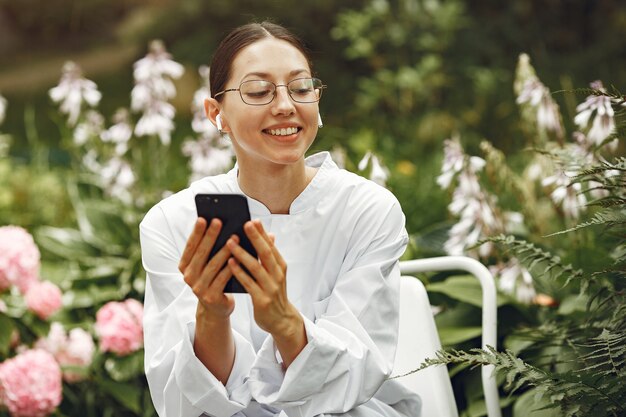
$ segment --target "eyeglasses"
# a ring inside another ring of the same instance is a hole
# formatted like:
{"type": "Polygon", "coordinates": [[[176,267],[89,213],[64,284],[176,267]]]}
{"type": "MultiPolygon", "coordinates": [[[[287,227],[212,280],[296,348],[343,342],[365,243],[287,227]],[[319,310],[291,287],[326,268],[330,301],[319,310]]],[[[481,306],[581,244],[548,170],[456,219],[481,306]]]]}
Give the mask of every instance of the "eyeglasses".
{"type": "Polygon", "coordinates": [[[292,100],[299,103],[312,103],[321,100],[322,90],[327,86],[322,84],[322,80],[315,78],[299,78],[293,80],[286,84],[282,85],[277,85],[269,81],[263,80],[250,80],[242,82],[238,89],[227,89],[217,93],[213,97],[215,98],[225,93],[235,91],[239,91],[242,101],[249,105],[265,105],[271,103],[276,96],[277,87],[285,86],[292,100]]]}

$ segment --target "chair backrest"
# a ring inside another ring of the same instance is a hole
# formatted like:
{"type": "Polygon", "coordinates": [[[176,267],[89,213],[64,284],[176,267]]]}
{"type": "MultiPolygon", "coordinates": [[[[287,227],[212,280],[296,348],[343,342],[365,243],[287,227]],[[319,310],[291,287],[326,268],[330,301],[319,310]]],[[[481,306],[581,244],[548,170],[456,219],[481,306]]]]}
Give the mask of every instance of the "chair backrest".
{"type": "MultiPolygon", "coordinates": [[[[418,279],[408,276],[402,276],[401,281],[399,330],[399,338],[394,367],[393,375],[403,375],[418,368],[421,363],[428,357],[434,357],[436,352],[441,346],[428,297],[423,284],[418,279]]],[[[417,372],[397,379],[406,387],[419,394],[422,400],[422,410],[421,417],[459,417],[447,369],[445,366],[432,366],[417,372]]]]}

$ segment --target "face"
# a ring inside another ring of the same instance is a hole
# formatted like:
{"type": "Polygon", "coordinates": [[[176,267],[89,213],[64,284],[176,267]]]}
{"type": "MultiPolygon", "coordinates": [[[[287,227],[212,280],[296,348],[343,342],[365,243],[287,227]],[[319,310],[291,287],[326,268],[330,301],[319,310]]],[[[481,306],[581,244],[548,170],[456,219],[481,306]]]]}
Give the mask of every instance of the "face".
{"type": "MultiPolygon", "coordinates": [[[[317,133],[318,103],[297,103],[290,98],[286,87],[277,87],[275,97],[269,104],[258,106],[248,105],[242,101],[239,92],[226,92],[221,102],[211,99],[206,102],[208,116],[214,121],[217,114],[221,113],[223,131],[231,138],[239,164],[292,164],[303,160],[305,153],[312,143],[317,133]]],[[[297,78],[312,76],[306,58],[299,50],[287,42],[273,38],[266,38],[250,45],[240,51],[232,63],[231,76],[224,89],[238,88],[242,82],[250,80],[266,80],[278,85],[284,85],[297,78]]]]}

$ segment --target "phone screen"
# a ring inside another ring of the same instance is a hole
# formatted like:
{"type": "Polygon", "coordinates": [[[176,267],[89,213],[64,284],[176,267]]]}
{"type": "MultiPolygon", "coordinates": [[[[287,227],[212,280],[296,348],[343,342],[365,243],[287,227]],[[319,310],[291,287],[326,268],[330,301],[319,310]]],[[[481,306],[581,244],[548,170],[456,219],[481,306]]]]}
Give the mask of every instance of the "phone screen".
{"type": "MultiPolygon", "coordinates": [[[[256,251],[243,230],[243,225],[250,220],[250,215],[247,200],[245,196],[240,194],[196,194],[195,199],[198,217],[205,218],[208,225],[214,217],[221,220],[222,224],[222,228],[218,237],[209,255],[208,261],[222,248],[230,237],[234,234],[238,236],[240,241],[240,246],[254,257],[257,257],[256,251]]],[[[233,276],[227,284],[224,290],[227,293],[246,293],[245,289],[233,276]]]]}

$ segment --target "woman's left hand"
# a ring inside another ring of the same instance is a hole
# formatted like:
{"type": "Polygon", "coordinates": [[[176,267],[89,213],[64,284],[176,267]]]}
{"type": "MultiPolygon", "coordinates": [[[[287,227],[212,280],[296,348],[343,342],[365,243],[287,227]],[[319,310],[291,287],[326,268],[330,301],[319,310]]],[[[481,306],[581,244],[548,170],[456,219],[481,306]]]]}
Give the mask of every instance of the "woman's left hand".
{"type": "Polygon", "coordinates": [[[248,221],[244,226],[244,230],[257,252],[259,259],[257,260],[245,250],[232,238],[227,242],[228,247],[233,255],[228,264],[233,274],[251,296],[254,309],[254,318],[260,328],[272,334],[286,366],[293,360],[307,343],[303,320],[297,309],[288,300],[286,284],[287,265],[275,245],[273,239],[265,231],[260,220],[248,221]],[[240,266],[245,266],[254,279],[240,266]]]}

